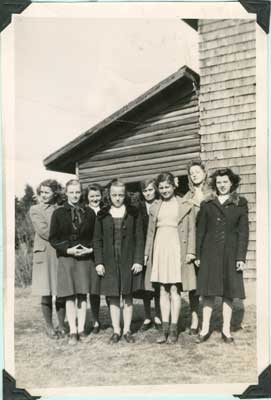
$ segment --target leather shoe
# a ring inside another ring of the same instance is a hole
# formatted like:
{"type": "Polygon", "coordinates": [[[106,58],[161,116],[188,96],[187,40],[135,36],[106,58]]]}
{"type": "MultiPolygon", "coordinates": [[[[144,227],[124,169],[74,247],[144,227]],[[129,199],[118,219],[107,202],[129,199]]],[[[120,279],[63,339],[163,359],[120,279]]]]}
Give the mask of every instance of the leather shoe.
{"type": "Polygon", "coordinates": [[[47,326],[45,330],[46,330],[46,335],[51,339],[56,340],[60,337],[59,336],[55,329],[52,327],[47,326]]]}
{"type": "Polygon", "coordinates": [[[141,327],[141,331],[145,331],[149,330],[152,326],[152,321],[149,322],[145,324],[144,322],[143,325],[141,327]]]}
{"type": "Polygon", "coordinates": [[[135,338],[133,337],[131,332],[129,331],[127,331],[123,336],[127,343],[133,343],[135,342],[135,338]]]}
{"type": "Polygon", "coordinates": [[[223,341],[228,344],[232,344],[234,341],[234,339],[231,335],[230,337],[226,336],[223,332],[221,333],[222,339],[223,341]]]}
{"type": "Polygon", "coordinates": [[[194,329],[196,328],[190,328],[188,332],[188,334],[192,336],[196,336],[199,332],[199,329],[198,328],[194,329]]]}
{"type": "Polygon", "coordinates": [[[113,334],[110,339],[110,343],[111,343],[115,344],[119,342],[120,338],[120,335],[116,333],[113,333],[113,334]]]}
{"type": "Polygon", "coordinates": [[[157,344],[162,344],[166,343],[168,338],[168,334],[167,334],[163,332],[161,332],[161,333],[158,337],[156,341],[157,344]]]}
{"type": "Polygon", "coordinates": [[[83,330],[82,332],[78,333],[78,341],[85,342],[88,340],[88,336],[83,330]]]}
{"type": "Polygon", "coordinates": [[[72,346],[77,345],[78,337],[77,339],[77,334],[75,333],[71,334],[69,336],[68,344],[72,346]]]}
{"type": "Polygon", "coordinates": [[[170,330],[169,335],[167,339],[167,343],[169,344],[173,344],[177,343],[178,339],[178,337],[177,330],[173,329],[175,330],[170,330]]]}
{"type": "Polygon", "coordinates": [[[98,334],[100,330],[100,322],[98,325],[93,327],[92,332],[94,334],[98,334]]]}
{"type": "Polygon", "coordinates": [[[207,334],[203,335],[199,334],[197,338],[196,343],[200,344],[201,343],[205,342],[210,338],[211,334],[209,331],[207,334]]]}

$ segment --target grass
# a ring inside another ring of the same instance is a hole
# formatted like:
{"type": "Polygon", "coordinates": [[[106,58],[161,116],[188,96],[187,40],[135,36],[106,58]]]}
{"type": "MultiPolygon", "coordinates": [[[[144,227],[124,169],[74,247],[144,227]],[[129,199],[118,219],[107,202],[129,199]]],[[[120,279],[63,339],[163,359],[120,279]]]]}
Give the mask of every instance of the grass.
{"type": "MultiPolygon", "coordinates": [[[[29,288],[25,289],[20,288],[16,289],[15,310],[15,362],[17,387],[56,387],[75,386],[124,385],[202,383],[230,383],[253,382],[257,379],[256,362],[256,312],[254,286],[249,291],[244,311],[241,301],[235,301],[232,327],[235,339],[235,345],[228,345],[222,342],[220,334],[221,324],[221,301],[217,301],[212,320],[213,334],[207,342],[199,345],[189,336],[185,330],[189,325],[189,309],[185,295],[182,302],[182,310],[180,320],[180,333],[177,345],[156,345],[157,331],[153,328],[143,333],[139,329],[143,321],[143,308],[140,300],[135,301],[133,324],[132,328],[135,332],[136,341],[134,345],[128,344],[122,340],[116,345],[110,345],[108,341],[112,333],[107,307],[103,302],[101,309],[101,317],[102,329],[98,335],[90,334],[88,343],[79,344],[75,347],[69,347],[66,340],[52,341],[43,334],[43,323],[40,310],[40,301],[38,297],[33,297],[29,288]]],[[[88,326],[91,317],[88,309],[88,326]]]]}

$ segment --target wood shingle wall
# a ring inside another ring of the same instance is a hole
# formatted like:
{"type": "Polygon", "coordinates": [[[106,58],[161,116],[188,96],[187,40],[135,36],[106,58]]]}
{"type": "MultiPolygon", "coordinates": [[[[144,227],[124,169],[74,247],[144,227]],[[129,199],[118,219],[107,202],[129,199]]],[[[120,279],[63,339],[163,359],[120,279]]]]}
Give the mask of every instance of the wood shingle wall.
{"type": "Polygon", "coordinates": [[[247,260],[247,269],[244,276],[249,279],[255,279],[256,273],[256,177],[256,42],[255,21],[249,20],[231,20],[199,20],[199,47],[201,86],[200,91],[200,113],[201,157],[211,172],[218,168],[229,167],[241,175],[240,193],[247,198],[249,204],[250,238],[247,260]]]}

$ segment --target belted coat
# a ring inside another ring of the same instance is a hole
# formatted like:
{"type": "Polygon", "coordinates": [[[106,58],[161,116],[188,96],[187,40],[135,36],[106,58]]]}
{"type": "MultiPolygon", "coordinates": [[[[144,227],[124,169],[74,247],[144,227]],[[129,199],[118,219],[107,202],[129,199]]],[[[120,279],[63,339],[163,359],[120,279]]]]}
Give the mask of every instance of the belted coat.
{"type": "Polygon", "coordinates": [[[58,205],[40,203],[31,207],[29,213],[35,232],[33,251],[32,289],[32,293],[43,296],[53,295],[57,295],[57,271],[58,261],[56,256],[56,252],[49,242],[49,234],[52,214],[56,209],[58,205]]]}
{"type": "Polygon", "coordinates": [[[249,234],[248,217],[248,209],[247,200],[235,193],[232,193],[228,200],[221,204],[216,196],[202,202],[197,220],[196,251],[196,255],[200,262],[198,276],[197,289],[198,295],[211,296],[222,296],[230,298],[245,298],[243,275],[242,271],[236,271],[236,261],[246,261],[249,234]]]}
{"type": "MultiPolygon", "coordinates": [[[[196,278],[194,270],[194,265],[186,262],[186,255],[191,254],[195,255],[195,245],[196,247],[195,239],[196,235],[195,230],[196,226],[195,217],[195,211],[193,207],[193,204],[190,199],[186,200],[176,195],[179,210],[178,217],[178,231],[180,243],[181,255],[181,262],[180,264],[183,290],[191,290],[196,288],[196,278]]],[[[158,200],[150,207],[148,231],[145,248],[145,254],[148,258],[146,275],[150,275],[152,263],[154,242],[157,226],[157,220],[162,201],[163,200],[158,200]]]]}
{"type": "Polygon", "coordinates": [[[141,215],[136,207],[127,206],[126,211],[121,224],[121,238],[122,236],[120,265],[116,262],[114,250],[114,221],[109,208],[100,210],[96,217],[94,238],[93,242],[94,246],[95,265],[103,264],[105,269],[105,276],[100,278],[100,293],[107,296],[119,296],[120,292],[125,295],[129,295],[144,288],[142,273],[135,274],[130,270],[135,262],[143,266],[144,260],[144,242],[142,220],[141,215]]]}

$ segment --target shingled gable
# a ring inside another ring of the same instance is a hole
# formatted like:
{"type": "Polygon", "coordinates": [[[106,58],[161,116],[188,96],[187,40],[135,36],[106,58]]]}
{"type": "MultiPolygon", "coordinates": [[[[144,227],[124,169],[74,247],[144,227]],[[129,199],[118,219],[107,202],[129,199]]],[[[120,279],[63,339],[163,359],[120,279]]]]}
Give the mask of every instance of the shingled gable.
{"type": "Polygon", "coordinates": [[[188,92],[192,92],[199,85],[199,75],[185,65],[179,70],[162,81],[143,94],[120,109],[67,144],[47,157],[44,161],[45,169],[61,172],[72,173],[76,173],[76,164],[91,151],[92,152],[99,149],[105,142],[106,133],[110,130],[119,129],[131,128],[130,122],[135,114],[138,116],[143,114],[150,108],[167,101],[167,97],[180,89],[181,92],[185,93],[183,89],[189,87],[188,92]]]}

